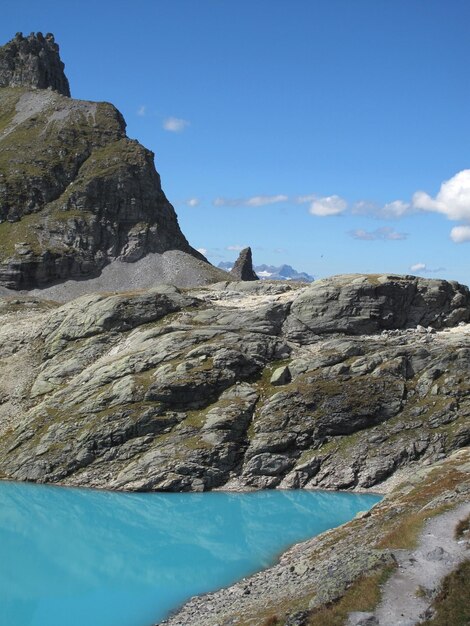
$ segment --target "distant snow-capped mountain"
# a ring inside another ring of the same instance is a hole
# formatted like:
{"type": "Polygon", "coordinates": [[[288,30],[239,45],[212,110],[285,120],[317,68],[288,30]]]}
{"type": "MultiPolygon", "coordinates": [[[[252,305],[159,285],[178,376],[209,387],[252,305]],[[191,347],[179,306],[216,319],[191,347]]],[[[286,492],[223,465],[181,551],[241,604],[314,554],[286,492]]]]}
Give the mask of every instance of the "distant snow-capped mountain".
{"type": "MultiPolygon", "coordinates": [[[[262,264],[263,265],[254,266],[254,270],[260,279],[281,280],[294,280],[306,282],[310,282],[314,281],[314,277],[304,272],[299,272],[290,266],[291,265],[284,264],[278,267],[270,265],[262,264]]],[[[227,262],[220,262],[218,267],[228,272],[232,269],[234,263],[226,261],[227,262]]]]}

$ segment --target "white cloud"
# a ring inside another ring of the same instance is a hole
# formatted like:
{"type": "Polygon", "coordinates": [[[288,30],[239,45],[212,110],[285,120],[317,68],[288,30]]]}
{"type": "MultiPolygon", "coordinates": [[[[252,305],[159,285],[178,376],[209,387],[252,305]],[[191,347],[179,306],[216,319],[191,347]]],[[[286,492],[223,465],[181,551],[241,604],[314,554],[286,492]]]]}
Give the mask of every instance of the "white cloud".
{"type": "Polygon", "coordinates": [[[288,201],[288,196],[281,194],[276,195],[260,195],[247,198],[234,198],[218,197],[213,200],[213,205],[217,207],[259,207],[288,201]]]}
{"type": "Polygon", "coordinates": [[[411,266],[410,265],[410,270],[414,272],[420,272],[426,269],[426,264],[422,263],[417,263],[411,266]]]}
{"type": "Polygon", "coordinates": [[[197,248],[197,251],[203,255],[206,256],[207,252],[207,249],[203,247],[199,247],[201,248],[197,248]]]}
{"type": "Polygon", "coordinates": [[[185,204],[190,207],[195,207],[199,205],[200,204],[200,200],[198,198],[192,197],[194,198],[190,198],[185,201],[185,204]]]}
{"type": "Polygon", "coordinates": [[[142,117],[146,115],[147,109],[146,105],[142,105],[138,108],[137,113],[137,115],[142,117]]]}
{"type": "Polygon", "coordinates": [[[336,195],[331,195],[333,196],[321,197],[313,200],[309,209],[310,214],[317,216],[323,217],[341,214],[346,210],[347,204],[345,200],[336,195]]]}
{"type": "Polygon", "coordinates": [[[351,212],[354,214],[365,215],[374,214],[378,214],[380,210],[380,206],[376,203],[366,200],[362,200],[355,202],[352,206],[351,212]]]}
{"type": "Polygon", "coordinates": [[[362,229],[358,229],[350,231],[349,230],[349,234],[355,239],[372,241],[375,240],[387,240],[392,241],[403,240],[408,237],[407,233],[397,232],[394,228],[390,227],[383,227],[373,230],[375,231],[367,231],[362,229]]]}
{"type": "Polygon", "coordinates": [[[241,245],[235,244],[237,245],[230,245],[226,247],[226,250],[239,252],[248,246],[241,245]]]}
{"type": "Polygon", "coordinates": [[[384,216],[399,217],[410,211],[411,205],[407,203],[400,200],[396,200],[386,204],[382,207],[381,211],[384,216]]]}
{"type": "Polygon", "coordinates": [[[213,205],[217,207],[232,207],[241,206],[243,202],[243,200],[239,199],[231,199],[223,197],[216,197],[213,201],[213,205]]]}
{"type": "Polygon", "coordinates": [[[333,215],[337,215],[344,212],[347,208],[347,203],[344,199],[337,195],[321,197],[314,194],[308,194],[310,195],[297,196],[294,198],[295,202],[302,204],[303,203],[310,203],[309,213],[313,215],[323,217],[333,215]]]}
{"type": "Polygon", "coordinates": [[[314,194],[310,194],[310,195],[297,196],[294,200],[298,203],[304,203],[311,202],[317,199],[319,197],[318,196],[314,194]]]}
{"type": "MultiPolygon", "coordinates": [[[[414,208],[443,214],[452,220],[470,220],[470,168],[459,172],[447,181],[443,182],[437,195],[433,198],[423,191],[419,191],[414,194],[412,202],[414,208]]],[[[455,240],[451,233],[451,237],[455,240]]]]}
{"type": "Polygon", "coordinates": [[[462,243],[470,241],[470,226],[461,225],[456,227],[452,228],[450,235],[451,239],[456,243],[462,243]]]}
{"type": "Polygon", "coordinates": [[[367,231],[362,229],[354,229],[356,230],[349,231],[350,236],[354,238],[354,239],[367,240],[372,240],[376,239],[372,232],[367,231]]]}
{"type": "Polygon", "coordinates": [[[368,215],[382,219],[393,219],[401,217],[406,214],[411,212],[413,209],[411,204],[401,200],[397,200],[381,205],[375,202],[364,200],[359,200],[353,204],[351,212],[357,215],[368,215]]]}
{"type": "Polygon", "coordinates": [[[427,273],[429,274],[438,273],[446,270],[444,267],[431,268],[427,266],[427,264],[420,262],[410,266],[410,270],[415,273],[417,274],[422,273],[427,273]]]}
{"type": "Polygon", "coordinates": [[[173,117],[169,117],[164,119],[163,124],[163,128],[168,131],[173,132],[180,132],[184,131],[187,126],[191,125],[189,121],[184,119],[173,117]]]}
{"type": "Polygon", "coordinates": [[[256,196],[248,198],[246,202],[247,206],[252,206],[256,207],[288,201],[288,196],[280,194],[279,195],[269,196],[256,196]]]}
{"type": "MultiPolygon", "coordinates": [[[[410,202],[398,199],[382,205],[371,201],[362,199],[352,204],[350,212],[357,215],[368,215],[383,219],[399,218],[417,211],[441,213],[451,220],[462,220],[470,222],[470,169],[466,169],[459,172],[449,179],[441,184],[439,191],[434,198],[424,191],[418,191],[414,193],[410,202]]],[[[321,197],[311,194],[291,198],[298,203],[311,203],[309,210],[312,215],[323,216],[336,215],[344,212],[348,207],[344,199],[336,195],[321,197]]],[[[468,241],[466,231],[461,227],[457,227],[451,231],[451,237],[455,242],[468,241]]],[[[364,231],[361,238],[368,239],[375,239],[364,231]]]]}

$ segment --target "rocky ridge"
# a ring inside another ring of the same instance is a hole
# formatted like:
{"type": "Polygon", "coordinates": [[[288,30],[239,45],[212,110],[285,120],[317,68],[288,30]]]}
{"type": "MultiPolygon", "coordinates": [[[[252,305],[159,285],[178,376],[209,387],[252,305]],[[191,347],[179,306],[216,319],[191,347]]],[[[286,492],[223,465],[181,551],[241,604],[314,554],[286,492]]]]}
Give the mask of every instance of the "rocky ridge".
{"type": "Polygon", "coordinates": [[[2,299],[2,327],[0,333],[0,471],[3,478],[131,490],[184,490],[274,488],[323,488],[366,489],[376,487],[411,464],[435,461],[470,441],[468,370],[470,363],[469,290],[458,283],[409,277],[352,275],[336,277],[307,286],[263,282],[222,283],[181,291],[168,285],[141,292],[87,295],[62,306],[30,298],[2,299]]]}
{"type": "Polygon", "coordinates": [[[159,254],[173,250],[183,252],[190,275],[195,262],[205,264],[205,276],[199,284],[221,279],[222,273],[207,262],[205,258],[190,246],[180,229],[175,212],[162,190],[159,176],[155,169],[153,153],[126,135],[124,118],[112,104],[74,100],[69,97],[68,84],[53,36],[38,34],[24,38],[20,35],[0,49],[0,287],[17,290],[28,290],[71,279],[80,280],[98,276],[105,266],[114,261],[135,262],[150,253],[159,254]]]}

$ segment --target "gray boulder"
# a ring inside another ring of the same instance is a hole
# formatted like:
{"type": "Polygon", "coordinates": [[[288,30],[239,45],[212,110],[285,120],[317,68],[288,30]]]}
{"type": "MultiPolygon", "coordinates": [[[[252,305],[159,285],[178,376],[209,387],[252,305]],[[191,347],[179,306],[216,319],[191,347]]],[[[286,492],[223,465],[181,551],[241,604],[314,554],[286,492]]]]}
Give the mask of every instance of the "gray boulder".
{"type": "Polygon", "coordinates": [[[454,281],[424,279],[412,276],[382,275],[341,275],[317,281],[299,295],[291,307],[291,314],[286,327],[286,332],[291,339],[304,339],[309,336],[330,333],[344,333],[354,335],[378,333],[383,330],[414,328],[418,326],[437,328],[449,327],[470,320],[470,294],[468,288],[454,281]]]}
{"type": "Polygon", "coordinates": [[[270,384],[276,386],[280,386],[290,382],[291,380],[291,374],[288,366],[281,366],[274,371],[270,379],[270,384]]]}

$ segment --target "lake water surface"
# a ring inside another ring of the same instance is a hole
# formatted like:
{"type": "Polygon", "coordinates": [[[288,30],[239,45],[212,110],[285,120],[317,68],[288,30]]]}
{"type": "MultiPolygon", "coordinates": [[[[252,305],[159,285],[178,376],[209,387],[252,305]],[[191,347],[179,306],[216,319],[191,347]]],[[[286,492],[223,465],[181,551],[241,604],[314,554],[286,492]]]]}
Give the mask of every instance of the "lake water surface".
{"type": "Polygon", "coordinates": [[[251,493],[143,494],[119,493],[0,482],[0,625],[6,626],[149,626],[162,619],[191,596],[220,588],[273,563],[280,552],[291,545],[351,519],[359,511],[369,508],[381,498],[374,495],[297,491],[268,491],[251,493]]]}

